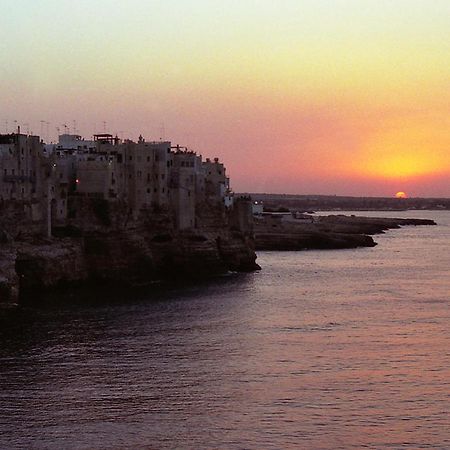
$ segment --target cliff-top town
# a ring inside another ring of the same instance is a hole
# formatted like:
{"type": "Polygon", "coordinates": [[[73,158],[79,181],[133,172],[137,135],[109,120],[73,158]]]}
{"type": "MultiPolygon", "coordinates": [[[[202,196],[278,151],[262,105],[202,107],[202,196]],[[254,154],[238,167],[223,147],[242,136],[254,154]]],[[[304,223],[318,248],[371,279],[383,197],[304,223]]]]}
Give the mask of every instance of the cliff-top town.
{"type": "Polygon", "coordinates": [[[140,135],[137,141],[123,140],[106,133],[94,135],[94,140],[86,140],[75,134],[61,134],[57,144],[46,144],[37,136],[24,134],[14,133],[0,135],[0,301],[15,302],[20,297],[35,297],[36,292],[60,286],[105,281],[130,285],[139,285],[179,276],[198,277],[230,271],[249,271],[258,269],[255,250],[298,250],[312,248],[349,248],[376,245],[370,235],[387,229],[409,224],[431,224],[435,222],[415,219],[344,218],[340,216],[314,217],[286,209],[284,213],[263,211],[262,203],[252,204],[249,196],[233,196],[224,166],[217,158],[204,160],[194,152],[166,141],[148,142],[140,135]]]}
{"type": "Polygon", "coordinates": [[[221,273],[231,270],[253,270],[257,268],[253,242],[251,204],[249,197],[233,197],[224,166],[217,158],[204,160],[194,152],[166,141],[148,142],[140,135],[137,141],[123,140],[106,133],[95,135],[91,141],[74,134],[62,134],[56,144],[46,144],[37,136],[24,134],[19,131],[15,133],[0,135],[0,243],[2,250],[0,261],[0,301],[16,301],[19,296],[62,285],[104,281],[133,285],[181,276],[200,277],[208,273],[221,273]]]}
{"type": "Polygon", "coordinates": [[[27,203],[27,214],[32,222],[44,224],[46,234],[50,237],[53,226],[66,224],[69,217],[68,196],[101,198],[113,202],[117,200],[127,202],[132,217],[137,218],[139,211],[146,208],[169,209],[173,212],[177,230],[196,227],[196,206],[206,200],[231,206],[233,199],[224,165],[217,159],[203,161],[202,157],[184,147],[174,146],[169,141],[147,142],[141,135],[137,142],[122,140],[109,134],[96,134],[93,140],[85,140],[80,135],[60,134],[58,144],[46,144],[37,136],[21,134],[19,129],[17,133],[0,135],[0,201],[15,200],[27,203]]]}

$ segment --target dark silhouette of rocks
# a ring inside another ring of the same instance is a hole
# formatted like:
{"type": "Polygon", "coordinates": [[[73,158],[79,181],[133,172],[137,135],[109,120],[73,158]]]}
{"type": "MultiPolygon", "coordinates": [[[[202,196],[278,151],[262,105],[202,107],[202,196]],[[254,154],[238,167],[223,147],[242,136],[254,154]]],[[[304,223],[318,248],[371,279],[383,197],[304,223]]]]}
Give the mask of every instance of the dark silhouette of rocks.
{"type": "MultiPolygon", "coordinates": [[[[87,285],[91,284],[109,287],[133,287],[151,284],[158,281],[197,280],[231,271],[245,272],[260,269],[257,264],[253,238],[250,201],[237,199],[235,209],[227,210],[221,205],[206,205],[204,211],[198,218],[202,225],[194,229],[178,230],[168,213],[143,211],[138,220],[128,221],[126,216],[127,206],[116,203],[110,205],[107,222],[92,206],[92,199],[76,199],[78,214],[68,226],[53,228],[53,238],[46,238],[41,235],[22,232],[21,228],[5,220],[0,221],[0,236],[2,240],[0,247],[0,303],[35,300],[43,292],[57,288],[87,285]]],[[[28,227],[24,221],[24,231],[28,227]]]]}
{"type": "Polygon", "coordinates": [[[275,214],[266,214],[255,219],[255,241],[257,250],[293,250],[316,249],[339,249],[363,247],[372,247],[377,245],[371,235],[382,233],[387,230],[409,225],[435,225],[435,221],[424,219],[377,218],[337,215],[309,217],[305,216],[299,219],[294,219],[291,215],[275,214]]]}

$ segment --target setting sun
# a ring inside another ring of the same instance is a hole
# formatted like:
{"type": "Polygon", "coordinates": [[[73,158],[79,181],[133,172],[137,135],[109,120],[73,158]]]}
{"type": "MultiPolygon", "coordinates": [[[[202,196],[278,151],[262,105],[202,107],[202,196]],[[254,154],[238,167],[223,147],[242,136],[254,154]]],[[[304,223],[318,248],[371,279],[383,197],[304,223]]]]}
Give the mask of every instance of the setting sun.
{"type": "Polygon", "coordinates": [[[395,196],[397,198],[407,198],[407,194],[405,192],[401,191],[400,191],[396,193],[395,196]]]}

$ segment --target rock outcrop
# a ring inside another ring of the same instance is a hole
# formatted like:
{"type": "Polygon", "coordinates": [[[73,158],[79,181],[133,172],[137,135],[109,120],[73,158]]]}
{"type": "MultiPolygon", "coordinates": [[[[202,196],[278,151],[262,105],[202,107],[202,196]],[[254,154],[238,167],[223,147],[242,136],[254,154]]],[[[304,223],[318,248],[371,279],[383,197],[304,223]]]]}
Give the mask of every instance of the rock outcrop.
{"type": "Polygon", "coordinates": [[[138,286],[161,280],[170,280],[182,278],[198,279],[230,271],[250,271],[258,269],[251,230],[237,229],[225,214],[223,220],[213,224],[205,222],[205,226],[187,230],[176,230],[168,216],[163,212],[148,212],[136,220],[129,220],[124,209],[119,205],[108,211],[107,218],[103,212],[95,213],[95,202],[79,200],[78,210],[83,212],[68,225],[53,230],[54,237],[47,239],[36,236],[32,238],[10,240],[0,245],[0,302],[15,302],[35,298],[37,293],[61,286],[80,285],[84,283],[107,283],[111,285],[138,286]]]}
{"type": "Polygon", "coordinates": [[[425,219],[376,218],[336,215],[311,217],[310,221],[293,219],[285,216],[275,214],[259,218],[255,223],[255,244],[257,250],[291,250],[314,249],[339,249],[363,247],[374,247],[376,243],[370,235],[378,234],[390,229],[399,228],[405,225],[435,225],[434,221],[425,219]]]}

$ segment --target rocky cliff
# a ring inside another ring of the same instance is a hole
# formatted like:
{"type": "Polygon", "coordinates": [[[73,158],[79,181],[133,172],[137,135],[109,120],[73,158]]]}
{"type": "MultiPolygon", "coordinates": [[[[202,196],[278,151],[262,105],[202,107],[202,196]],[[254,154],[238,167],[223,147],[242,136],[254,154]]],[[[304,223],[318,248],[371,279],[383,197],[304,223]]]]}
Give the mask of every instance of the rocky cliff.
{"type": "Polygon", "coordinates": [[[24,300],[32,298],[38,292],[56,287],[91,282],[104,282],[129,286],[141,285],[164,279],[172,279],[184,277],[199,278],[229,271],[249,271],[258,269],[251,230],[238,229],[224,211],[218,211],[224,215],[223,220],[213,224],[206,222],[195,229],[178,231],[165,211],[145,211],[136,221],[130,218],[124,205],[105,203],[78,199],[73,207],[75,212],[69,225],[53,228],[54,237],[47,239],[37,236],[22,238],[8,234],[0,245],[0,301],[5,302],[16,302],[19,298],[24,300]]]}

